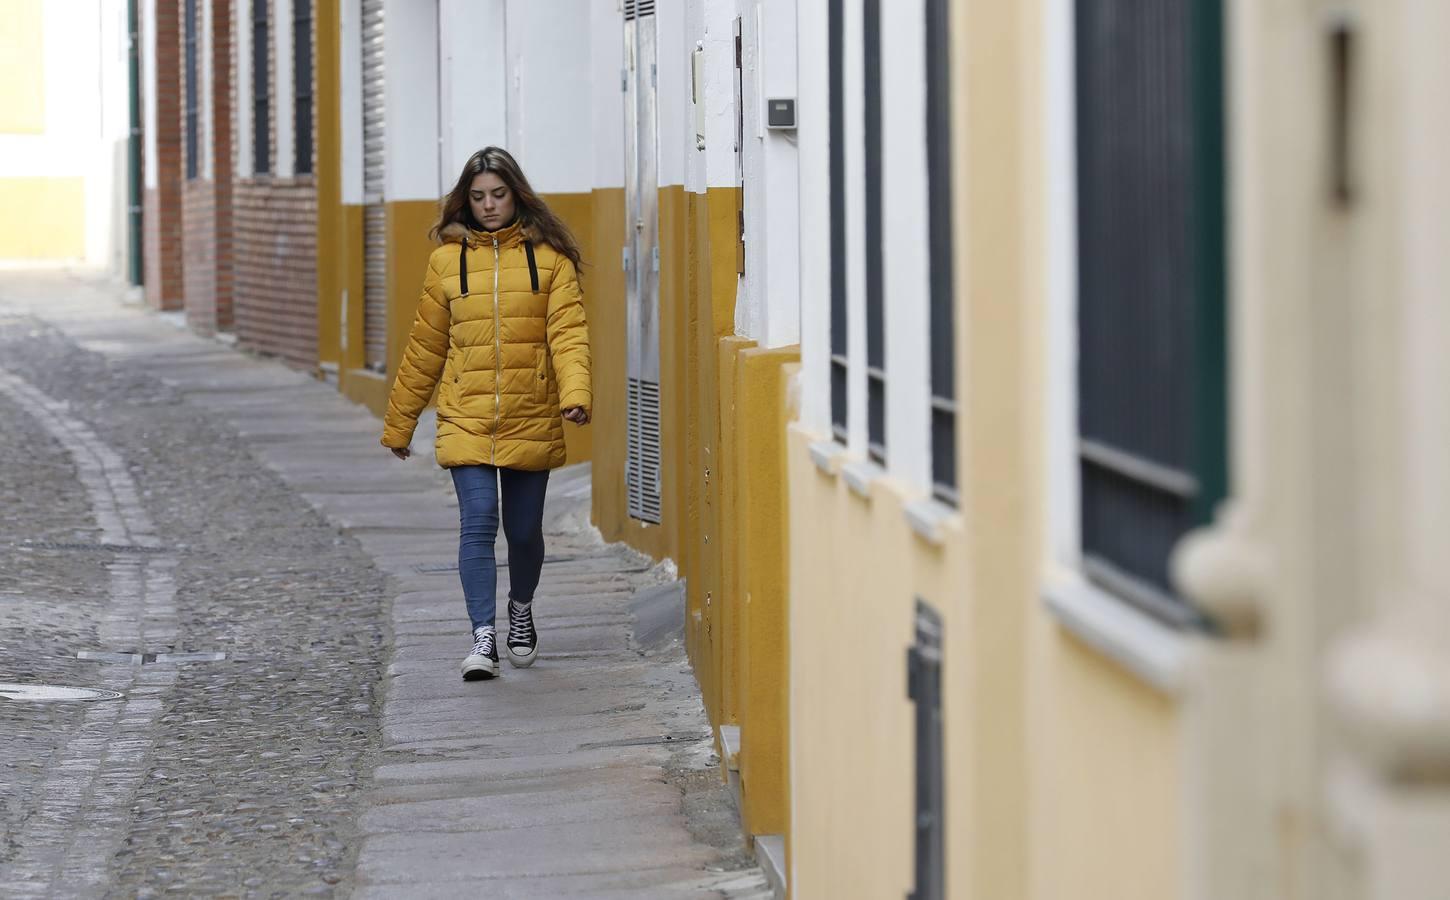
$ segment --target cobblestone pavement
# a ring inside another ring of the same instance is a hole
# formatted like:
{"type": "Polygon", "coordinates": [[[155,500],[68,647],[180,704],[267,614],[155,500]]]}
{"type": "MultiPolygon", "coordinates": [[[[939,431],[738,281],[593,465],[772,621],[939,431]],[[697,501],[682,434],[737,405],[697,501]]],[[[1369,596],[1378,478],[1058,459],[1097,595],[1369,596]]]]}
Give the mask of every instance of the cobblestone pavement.
{"type": "Polygon", "coordinates": [[[0,555],[0,681],[108,688],[129,694],[125,704],[0,702],[0,829],[0,890],[9,897],[98,893],[140,897],[176,885],[189,894],[295,895],[347,888],[356,851],[357,796],[379,736],[374,689],[381,677],[385,579],[364,553],[252,458],[234,435],[134,364],[116,364],[79,347],[39,319],[11,313],[0,322],[0,488],[4,511],[0,555]],[[76,659],[78,653],[225,653],[219,662],[120,664],[76,659]],[[89,473],[123,518],[104,534],[81,477],[89,473]],[[127,518],[140,521],[149,534],[128,530],[127,518]]]}
{"type": "Polygon", "coordinates": [[[452,896],[481,855],[500,880],[493,896],[770,896],[742,845],[688,670],[678,655],[646,662],[626,646],[627,597],[659,577],[626,551],[604,549],[573,508],[552,540],[545,590],[597,600],[540,621],[557,646],[558,664],[509,674],[495,687],[548,691],[540,723],[463,688],[456,678],[460,606],[444,534],[453,515],[445,478],[418,459],[389,471],[387,489],[426,494],[432,511],[412,517],[358,475],[355,460],[379,458],[374,421],[313,379],[194,337],[159,318],[117,305],[113,289],[63,272],[0,275],[0,896],[452,896]],[[52,703],[7,699],[5,683],[57,685],[118,691],[120,700],[52,703]],[[607,820],[611,805],[648,794],[651,799],[635,839],[607,820]],[[575,853],[558,865],[542,856],[572,840],[610,859],[575,853]],[[507,795],[518,829],[507,834],[490,795],[507,795]],[[530,813],[517,800],[534,793],[569,811],[530,813]],[[291,419],[274,415],[277,402],[316,397],[291,419]],[[637,856],[643,874],[618,871],[637,856]],[[560,693],[590,690],[578,703],[560,693]]]}

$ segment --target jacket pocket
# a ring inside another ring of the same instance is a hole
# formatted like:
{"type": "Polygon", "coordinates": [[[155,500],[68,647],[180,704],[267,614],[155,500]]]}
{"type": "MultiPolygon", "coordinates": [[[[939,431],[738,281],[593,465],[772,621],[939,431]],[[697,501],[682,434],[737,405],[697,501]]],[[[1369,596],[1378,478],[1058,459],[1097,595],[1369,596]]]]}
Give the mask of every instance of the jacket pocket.
{"type": "Polygon", "coordinates": [[[536,358],[534,385],[534,400],[539,403],[548,403],[548,385],[547,374],[548,362],[546,348],[538,347],[535,354],[536,358]]]}

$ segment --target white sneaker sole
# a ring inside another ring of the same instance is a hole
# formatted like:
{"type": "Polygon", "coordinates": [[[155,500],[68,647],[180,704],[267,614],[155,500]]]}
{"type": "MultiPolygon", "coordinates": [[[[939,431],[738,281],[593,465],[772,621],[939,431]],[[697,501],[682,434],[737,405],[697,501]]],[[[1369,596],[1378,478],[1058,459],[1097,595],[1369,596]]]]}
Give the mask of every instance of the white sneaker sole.
{"type": "Polygon", "coordinates": [[[484,656],[469,656],[463,662],[461,667],[462,679],[467,680],[480,680],[498,677],[500,673],[500,668],[498,663],[484,656]]]}
{"type": "Polygon", "coordinates": [[[518,653],[511,647],[507,647],[507,655],[512,665],[517,668],[526,668],[532,665],[536,661],[538,654],[537,643],[534,648],[526,653],[518,653]]]}

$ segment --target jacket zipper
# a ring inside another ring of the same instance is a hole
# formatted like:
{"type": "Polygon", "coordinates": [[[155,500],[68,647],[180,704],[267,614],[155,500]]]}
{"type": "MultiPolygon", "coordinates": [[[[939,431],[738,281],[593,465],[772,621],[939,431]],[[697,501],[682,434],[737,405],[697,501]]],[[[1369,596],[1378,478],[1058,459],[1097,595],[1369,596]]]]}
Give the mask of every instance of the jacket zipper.
{"type": "Polygon", "coordinates": [[[499,305],[499,242],[495,236],[492,240],[494,255],[493,288],[494,322],[495,340],[495,423],[491,451],[491,465],[496,465],[497,436],[501,421],[501,347],[499,305]]]}

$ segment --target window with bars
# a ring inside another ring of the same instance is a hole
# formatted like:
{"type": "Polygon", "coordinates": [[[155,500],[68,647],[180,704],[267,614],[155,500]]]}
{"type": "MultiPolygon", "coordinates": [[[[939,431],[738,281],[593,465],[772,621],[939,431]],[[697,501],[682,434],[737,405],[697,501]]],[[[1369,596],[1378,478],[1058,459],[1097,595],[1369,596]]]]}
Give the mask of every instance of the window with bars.
{"type": "Polygon", "coordinates": [[[271,172],[270,90],[269,64],[270,26],[269,0],[251,0],[252,14],[252,47],[253,161],[255,174],[267,174],[271,172]]]}
{"type": "Polygon", "coordinates": [[[197,53],[199,0],[184,0],[184,68],[185,88],[184,99],[185,175],[189,181],[198,178],[200,168],[199,163],[201,150],[199,140],[199,103],[200,91],[197,53]]]}
{"type": "Polygon", "coordinates": [[[932,466],[932,491],[934,498],[954,506],[958,504],[955,375],[955,355],[951,160],[950,27],[949,0],[925,0],[926,20],[925,33],[927,172],[930,314],[930,439],[932,466]]]}
{"type": "Polygon", "coordinates": [[[1149,4],[1079,0],[1075,20],[1078,216],[1078,465],[1080,474],[1082,554],[1088,578],[1172,625],[1197,627],[1203,620],[1171,587],[1167,566],[1173,547],[1187,530],[1207,521],[1227,487],[1224,201],[1220,0],[1166,0],[1149,4]]]}
{"type": "Polygon", "coordinates": [[[830,254],[830,385],[832,432],[835,439],[843,444],[847,441],[848,379],[846,240],[844,69],[844,0],[829,0],[828,11],[830,254]]]}
{"type": "Polygon", "coordinates": [[[865,242],[867,378],[867,446],[869,458],[883,465],[886,459],[886,382],[883,241],[883,202],[881,56],[881,0],[865,0],[863,10],[865,221],[865,242]]]}
{"type": "Polygon", "coordinates": [[[313,42],[313,21],[311,0],[294,0],[293,67],[294,126],[295,142],[295,174],[310,174],[313,170],[313,77],[312,64],[313,42]]]}

